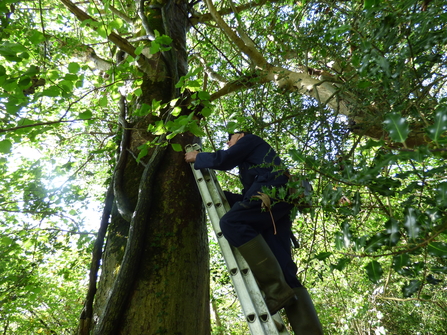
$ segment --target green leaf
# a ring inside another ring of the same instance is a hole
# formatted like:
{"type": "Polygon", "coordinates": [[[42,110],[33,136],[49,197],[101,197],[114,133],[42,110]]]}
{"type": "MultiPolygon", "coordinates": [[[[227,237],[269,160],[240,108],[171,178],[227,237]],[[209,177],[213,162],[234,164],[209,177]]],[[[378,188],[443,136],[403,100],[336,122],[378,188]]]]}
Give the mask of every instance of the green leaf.
{"type": "Polygon", "coordinates": [[[153,133],[155,135],[161,135],[167,132],[166,131],[165,125],[163,120],[158,120],[160,121],[156,121],[155,124],[151,125],[148,126],[148,131],[153,133]]]}
{"type": "Polygon", "coordinates": [[[48,88],[43,90],[40,95],[51,97],[57,97],[61,95],[61,91],[59,87],[55,86],[52,86],[48,88]]]}
{"type": "Polygon", "coordinates": [[[365,252],[374,252],[383,247],[389,244],[389,235],[382,233],[378,233],[366,242],[365,252]]]}
{"type": "Polygon", "coordinates": [[[175,107],[174,108],[171,113],[174,116],[179,116],[182,111],[181,107],[177,106],[175,107]]]}
{"type": "Polygon", "coordinates": [[[80,65],[78,63],[72,62],[70,64],[69,62],[68,68],[69,72],[73,74],[76,74],[80,69],[80,65]]]}
{"type": "Polygon", "coordinates": [[[366,80],[360,80],[357,85],[359,89],[364,89],[369,87],[373,85],[372,84],[370,81],[366,80]]]}
{"type": "Polygon", "coordinates": [[[1,236],[0,239],[0,245],[7,246],[9,246],[14,243],[14,240],[11,238],[7,236],[1,236]]]}
{"type": "Polygon", "coordinates": [[[343,222],[341,228],[342,228],[343,242],[345,247],[347,248],[351,245],[352,233],[350,229],[350,224],[346,222],[343,222]]]}
{"type": "Polygon", "coordinates": [[[159,100],[153,99],[151,105],[151,109],[152,113],[157,113],[162,108],[164,108],[161,103],[161,100],[159,100]]]}
{"type": "MultiPolygon", "coordinates": [[[[64,82],[70,81],[74,81],[78,80],[78,76],[75,74],[66,74],[64,77],[64,82]]],[[[70,84],[71,86],[71,83],[70,84]]]]}
{"type": "Polygon", "coordinates": [[[337,250],[342,250],[344,247],[344,243],[343,234],[340,232],[336,232],[335,235],[335,246],[337,250]]]}
{"type": "Polygon", "coordinates": [[[432,126],[427,127],[427,131],[430,138],[436,142],[438,142],[444,132],[447,131],[447,107],[446,105],[442,105],[437,108],[436,111],[434,123],[432,126]]]}
{"type": "Polygon", "coordinates": [[[171,143],[171,145],[174,151],[178,152],[182,152],[183,150],[182,146],[180,144],[176,143],[171,143]]]}
{"type": "Polygon", "coordinates": [[[202,129],[200,128],[196,122],[191,122],[189,125],[188,130],[196,136],[201,137],[206,135],[202,129]]]}
{"type": "Polygon", "coordinates": [[[45,37],[43,33],[37,30],[33,29],[29,35],[29,39],[34,45],[38,45],[44,41],[45,39],[45,37]]]}
{"type": "Polygon", "coordinates": [[[137,88],[134,92],[134,94],[138,97],[142,95],[142,93],[143,93],[141,88],[137,88]]]}
{"type": "Polygon", "coordinates": [[[379,57],[377,61],[379,65],[388,77],[389,75],[390,77],[389,64],[388,60],[384,57],[379,57]]]}
{"type": "Polygon", "coordinates": [[[210,100],[211,97],[209,93],[205,91],[198,91],[198,96],[200,100],[210,100]]]}
{"type": "Polygon", "coordinates": [[[357,251],[363,250],[363,249],[366,245],[366,241],[368,237],[366,236],[361,236],[363,237],[356,238],[353,242],[354,250],[357,251]]]}
{"type": "Polygon", "coordinates": [[[410,282],[402,287],[402,292],[405,298],[406,297],[410,297],[420,289],[421,283],[419,280],[411,280],[410,282]]]}
{"type": "Polygon", "coordinates": [[[28,86],[31,82],[31,78],[29,77],[22,77],[18,82],[18,87],[23,88],[30,87],[28,86]]]}
{"type": "Polygon", "coordinates": [[[358,54],[359,53],[354,53],[352,56],[351,60],[353,67],[358,68],[360,66],[361,62],[361,60],[358,54]]]}
{"type": "Polygon", "coordinates": [[[384,120],[385,127],[388,131],[392,140],[394,141],[403,143],[406,139],[408,137],[409,131],[408,125],[405,118],[404,118],[398,113],[387,114],[385,121],[384,120]]]}
{"type": "MultiPolygon", "coordinates": [[[[328,207],[328,209],[332,209],[334,205],[338,203],[341,198],[343,194],[343,190],[341,187],[337,187],[336,190],[330,182],[325,188],[323,191],[322,195],[321,204],[328,207]]],[[[312,164],[308,162],[308,159],[306,159],[306,164],[307,162],[309,165],[313,165],[312,164]]]]}
{"type": "Polygon", "coordinates": [[[426,277],[427,283],[428,283],[432,285],[436,285],[442,282],[442,280],[437,279],[431,274],[430,274],[426,277]]]}
{"type": "Polygon", "coordinates": [[[204,107],[201,111],[200,113],[205,117],[207,117],[211,115],[212,114],[212,110],[208,107],[204,107]]]}
{"type": "Polygon", "coordinates": [[[338,260],[337,264],[331,264],[330,266],[330,270],[333,271],[335,269],[339,271],[343,271],[346,266],[351,262],[351,259],[349,258],[342,258],[338,260]]]}
{"type": "Polygon", "coordinates": [[[420,232],[421,229],[420,224],[418,221],[418,212],[416,209],[412,208],[408,208],[405,215],[404,220],[404,226],[406,227],[408,235],[410,239],[415,239],[419,236],[420,232]]]}
{"type": "Polygon", "coordinates": [[[332,32],[335,34],[338,34],[339,35],[344,33],[350,30],[351,28],[351,26],[349,25],[342,25],[340,26],[333,29],[332,28],[332,32]]]}
{"type": "Polygon", "coordinates": [[[315,256],[315,259],[317,259],[321,261],[323,261],[332,255],[332,252],[322,252],[320,253],[315,256]]]}
{"type": "Polygon", "coordinates": [[[109,22],[109,26],[113,29],[120,29],[123,25],[123,20],[117,17],[115,17],[113,21],[109,22]]]}
{"type": "Polygon", "coordinates": [[[226,132],[231,133],[233,133],[237,128],[238,127],[238,123],[233,121],[229,121],[231,122],[228,122],[225,128],[226,128],[226,132]]]}
{"type": "Polygon", "coordinates": [[[6,154],[10,152],[12,147],[12,143],[8,140],[4,140],[0,141],[0,153],[6,154]]]}
{"type": "Polygon", "coordinates": [[[93,114],[92,113],[92,112],[88,110],[83,112],[78,115],[79,118],[84,120],[91,119],[93,114]]]}
{"type": "Polygon", "coordinates": [[[167,45],[171,44],[173,40],[169,36],[165,35],[162,35],[158,37],[154,40],[158,42],[156,43],[167,45]]]}
{"type": "Polygon", "coordinates": [[[137,158],[136,159],[137,163],[139,163],[141,159],[141,158],[145,157],[148,153],[148,150],[149,148],[147,144],[144,144],[138,147],[138,148],[140,151],[137,158]]]}
{"type": "Polygon", "coordinates": [[[302,163],[305,163],[305,157],[302,153],[295,149],[291,149],[289,152],[289,154],[294,161],[302,163]]]}
{"type": "Polygon", "coordinates": [[[428,253],[431,255],[436,257],[447,258],[447,243],[443,242],[431,242],[428,246],[428,253]]]}
{"type": "Polygon", "coordinates": [[[396,193],[395,189],[401,186],[401,182],[399,180],[380,176],[382,177],[378,177],[371,180],[369,185],[368,186],[373,192],[377,192],[381,195],[388,196],[392,196],[396,193]]]}
{"type": "Polygon", "coordinates": [[[189,89],[191,91],[195,92],[199,90],[200,90],[201,86],[200,82],[196,80],[191,80],[186,83],[185,88],[189,89]]]}
{"type": "Polygon", "coordinates": [[[98,101],[99,106],[104,107],[106,107],[108,104],[108,100],[107,96],[102,96],[98,101]]]}
{"type": "Polygon", "coordinates": [[[393,269],[397,272],[399,272],[404,266],[408,266],[410,262],[410,256],[407,254],[401,254],[393,257],[393,269]]]}
{"type": "Polygon", "coordinates": [[[430,271],[434,273],[440,273],[447,274],[447,266],[435,266],[430,268],[430,271]]]}
{"type": "Polygon", "coordinates": [[[141,45],[137,47],[134,52],[135,52],[136,55],[140,55],[145,47],[145,45],[141,45]]]}
{"type": "Polygon", "coordinates": [[[442,182],[444,183],[440,183],[437,188],[437,193],[436,200],[438,205],[443,208],[446,207],[447,207],[447,182],[442,182]]]}
{"type": "Polygon", "coordinates": [[[376,284],[379,282],[383,274],[383,271],[381,266],[379,262],[375,261],[372,261],[365,267],[369,280],[372,282],[376,284]]]}
{"type": "Polygon", "coordinates": [[[107,26],[103,25],[99,25],[96,30],[97,33],[103,38],[107,38],[108,35],[107,26]]]}
{"type": "Polygon", "coordinates": [[[133,113],[136,116],[143,116],[147,115],[152,112],[151,107],[151,106],[145,103],[143,103],[140,108],[135,110],[133,113]]]}
{"type": "Polygon", "coordinates": [[[389,245],[393,245],[392,246],[396,245],[400,238],[401,234],[399,228],[399,222],[391,217],[385,224],[386,231],[389,236],[389,245]]]}
{"type": "Polygon", "coordinates": [[[150,52],[151,54],[155,54],[160,51],[160,45],[154,41],[152,41],[151,44],[150,48],[150,52]]]}
{"type": "Polygon", "coordinates": [[[14,62],[19,61],[22,59],[19,57],[15,57],[20,53],[24,53],[28,50],[25,47],[20,44],[4,41],[0,46],[0,55],[4,56],[7,60],[14,61],[14,62]]]}
{"type": "Polygon", "coordinates": [[[362,8],[366,9],[370,9],[380,4],[380,0],[364,0],[364,7],[362,8]]]}
{"type": "Polygon", "coordinates": [[[34,65],[31,65],[24,74],[26,76],[31,76],[31,77],[37,74],[38,72],[39,74],[39,67],[34,65]]]}

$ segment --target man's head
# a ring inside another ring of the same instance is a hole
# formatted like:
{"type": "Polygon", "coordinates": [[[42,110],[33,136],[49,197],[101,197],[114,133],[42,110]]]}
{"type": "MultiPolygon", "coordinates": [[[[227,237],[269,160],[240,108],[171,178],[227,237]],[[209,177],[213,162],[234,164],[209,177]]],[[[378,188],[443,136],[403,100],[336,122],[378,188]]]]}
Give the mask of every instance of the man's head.
{"type": "Polygon", "coordinates": [[[229,133],[229,137],[227,143],[228,147],[230,147],[234,145],[238,140],[248,134],[250,134],[249,133],[242,131],[237,131],[239,132],[229,133]]]}

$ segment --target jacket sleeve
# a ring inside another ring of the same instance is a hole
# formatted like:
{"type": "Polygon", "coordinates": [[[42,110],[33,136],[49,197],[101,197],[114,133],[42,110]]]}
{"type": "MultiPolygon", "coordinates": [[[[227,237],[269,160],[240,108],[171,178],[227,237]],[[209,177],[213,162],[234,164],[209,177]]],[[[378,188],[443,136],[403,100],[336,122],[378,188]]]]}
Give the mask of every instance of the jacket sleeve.
{"type": "Polygon", "coordinates": [[[196,156],[196,160],[194,166],[195,169],[208,168],[219,170],[230,170],[235,167],[239,165],[247,158],[254,148],[254,146],[260,145],[254,141],[253,142],[252,136],[244,136],[231,147],[227,150],[219,150],[213,153],[200,153],[196,156]]]}

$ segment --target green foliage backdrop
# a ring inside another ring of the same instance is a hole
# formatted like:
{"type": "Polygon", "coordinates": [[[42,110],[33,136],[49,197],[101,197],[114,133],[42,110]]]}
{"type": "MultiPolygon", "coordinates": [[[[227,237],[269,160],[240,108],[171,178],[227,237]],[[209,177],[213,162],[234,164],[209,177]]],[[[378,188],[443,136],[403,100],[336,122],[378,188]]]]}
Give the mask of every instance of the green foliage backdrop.
{"type": "MultiPolygon", "coordinates": [[[[244,128],[265,138],[281,154],[292,173],[312,183],[311,206],[298,213],[293,228],[301,247],[293,251],[299,266],[299,276],[311,292],[327,334],[443,334],[447,328],[447,90],[447,5],[442,0],[266,1],[205,1],[189,2],[188,51],[190,72],[176,86],[188,99],[192,114],[182,115],[174,102],[164,105],[157,101],[139,107],[135,116],[152,114],[161,118],[147,129],[157,136],[166,134],[166,142],[189,131],[202,138],[205,150],[223,149],[227,131],[244,128]],[[200,105],[202,121],[197,122],[192,108],[200,105]],[[169,111],[172,115],[169,122],[160,116],[169,111]]],[[[133,105],[141,94],[143,60],[158,57],[173,47],[172,39],[164,34],[164,27],[150,26],[155,35],[147,38],[134,1],[90,1],[73,4],[66,0],[2,1],[0,5],[0,172],[0,328],[3,334],[75,333],[85,291],[94,228],[85,225],[98,202],[102,202],[115,165],[115,156],[122,134],[119,104],[120,93],[133,105]]],[[[214,334],[242,334],[247,332],[221,259],[214,247],[211,268],[214,334]]],[[[235,175],[221,173],[218,178],[226,188],[239,189],[235,175]]],[[[143,143],[134,158],[140,161],[155,143],[143,143]]],[[[149,26],[155,2],[148,2],[146,12],[149,26]]],[[[173,144],[171,148],[181,153],[181,147],[173,144]]]]}

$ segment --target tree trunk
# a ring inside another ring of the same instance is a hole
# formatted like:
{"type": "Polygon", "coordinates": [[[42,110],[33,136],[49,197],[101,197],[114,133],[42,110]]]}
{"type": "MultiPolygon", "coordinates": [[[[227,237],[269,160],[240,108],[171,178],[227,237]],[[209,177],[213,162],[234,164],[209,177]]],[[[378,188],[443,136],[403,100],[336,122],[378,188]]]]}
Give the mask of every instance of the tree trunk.
{"type": "MultiPolygon", "coordinates": [[[[168,150],[155,177],[152,210],[145,224],[147,229],[144,238],[144,246],[132,288],[115,334],[210,334],[209,315],[209,282],[207,233],[204,224],[204,213],[190,168],[183,160],[183,154],[168,150]]],[[[115,209],[108,235],[108,239],[104,256],[100,283],[96,299],[95,316],[100,318],[107,302],[108,295],[118,272],[126,244],[127,232],[129,224],[121,218],[115,209]]],[[[128,175],[128,184],[134,185],[134,192],[139,183],[132,183],[141,173],[141,169],[128,175]]],[[[182,144],[190,143],[185,136],[182,144]]]]}
{"type": "MultiPolygon", "coordinates": [[[[184,153],[173,151],[169,145],[162,153],[162,159],[155,170],[149,193],[141,192],[140,185],[145,168],[142,164],[137,164],[134,157],[138,155],[138,147],[152,139],[146,128],[158,117],[151,115],[131,119],[131,111],[145,103],[150,105],[153,99],[167,102],[179,94],[173,89],[178,76],[185,75],[187,70],[186,39],[186,5],[178,2],[165,8],[165,13],[160,15],[168,26],[173,48],[170,54],[156,54],[151,59],[152,72],[145,75],[141,88],[144,93],[127,107],[131,127],[129,150],[135,156],[127,155],[122,184],[123,193],[132,210],[140,204],[144,213],[141,217],[134,214],[131,222],[125,221],[114,207],[107,235],[107,241],[102,261],[102,269],[93,311],[94,334],[124,334],[129,335],[142,334],[146,335],[155,334],[210,334],[209,295],[209,258],[205,212],[189,164],[184,163],[184,153]],[[130,259],[134,265],[126,268],[126,253],[134,244],[132,238],[142,244],[130,259]],[[114,297],[123,295],[122,303],[117,303],[114,297]],[[127,293],[117,288],[128,285],[127,293]],[[137,234],[132,234],[138,225],[142,227],[137,234]],[[120,272],[128,275],[120,279],[120,272]],[[123,286],[116,286],[120,280],[123,286]],[[114,305],[121,305],[114,309],[114,305]]],[[[192,135],[180,135],[170,141],[184,146],[192,141],[192,135]]],[[[148,165],[154,152],[154,148],[143,160],[148,165]]]]}

